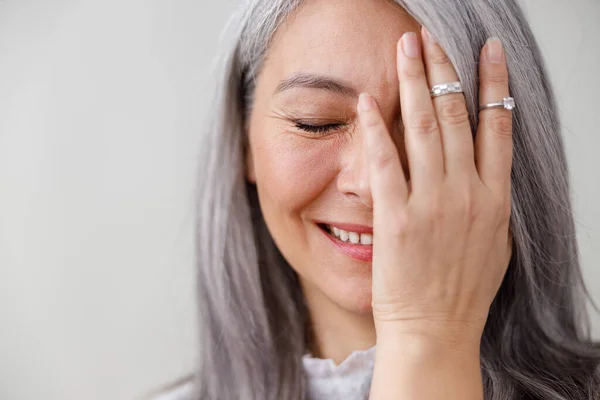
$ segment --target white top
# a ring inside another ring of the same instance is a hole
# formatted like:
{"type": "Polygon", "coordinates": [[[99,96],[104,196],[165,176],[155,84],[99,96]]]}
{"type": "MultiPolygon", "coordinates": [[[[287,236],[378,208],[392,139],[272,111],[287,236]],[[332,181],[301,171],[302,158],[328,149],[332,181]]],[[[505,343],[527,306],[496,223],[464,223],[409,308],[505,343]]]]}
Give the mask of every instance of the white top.
{"type": "MultiPolygon", "coordinates": [[[[369,395],[375,357],[375,345],[367,350],[353,351],[341,364],[336,365],[332,359],[326,359],[316,358],[309,354],[304,355],[302,360],[308,384],[307,395],[309,400],[367,400],[369,395]]],[[[153,400],[190,400],[192,385],[188,383],[168,393],[161,395],[153,400]]]]}
{"type": "Polygon", "coordinates": [[[355,351],[350,354],[341,364],[336,365],[332,359],[326,359],[314,358],[309,354],[303,355],[303,363],[307,379],[308,386],[307,390],[308,399],[313,400],[368,400],[375,358],[375,345],[367,350],[355,351]]]}

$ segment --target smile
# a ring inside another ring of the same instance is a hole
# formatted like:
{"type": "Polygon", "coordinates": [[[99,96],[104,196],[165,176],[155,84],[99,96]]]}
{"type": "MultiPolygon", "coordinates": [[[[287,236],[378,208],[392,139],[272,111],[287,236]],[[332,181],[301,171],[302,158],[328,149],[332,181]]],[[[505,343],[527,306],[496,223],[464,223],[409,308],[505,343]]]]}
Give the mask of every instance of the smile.
{"type": "Polygon", "coordinates": [[[368,245],[372,245],[373,239],[373,233],[361,233],[349,231],[342,229],[332,225],[324,225],[325,229],[331,234],[335,237],[339,239],[343,242],[349,242],[355,244],[368,245]]]}
{"type": "Polygon", "coordinates": [[[373,240],[372,229],[363,227],[355,227],[350,230],[348,225],[344,226],[348,229],[343,229],[334,225],[326,224],[318,224],[319,228],[323,232],[335,249],[343,254],[359,261],[372,262],[373,248],[372,244],[373,240]],[[359,230],[364,232],[355,232],[359,230]]]}

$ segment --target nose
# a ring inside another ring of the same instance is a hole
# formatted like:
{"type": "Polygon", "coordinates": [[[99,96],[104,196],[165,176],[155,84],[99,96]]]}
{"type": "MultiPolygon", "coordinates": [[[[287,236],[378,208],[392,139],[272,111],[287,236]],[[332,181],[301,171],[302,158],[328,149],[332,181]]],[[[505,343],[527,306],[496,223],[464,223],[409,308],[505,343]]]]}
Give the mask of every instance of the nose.
{"type": "Polygon", "coordinates": [[[337,187],[338,191],[346,196],[355,198],[370,208],[374,207],[371,192],[371,186],[369,176],[369,166],[365,147],[364,149],[363,138],[364,132],[360,132],[356,131],[348,140],[343,151],[340,156],[341,166],[337,181],[337,187]]]}
{"type": "MultiPolygon", "coordinates": [[[[373,208],[373,203],[371,185],[369,174],[369,162],[364,145],[364,135],[369,133],[363,131],[359,128],[349,137],[340,156],[340,170],[337,181],[337,187],[338,191],[347,196],[356,198],[370,208],[373,208]]],[[[389,114],[389,119],[386,125],[396,147],[407,184],[409,192],[411,191],[410,174],[407,157],[404,144],[403,131],[403,127],[400,117],[399,111],[392,110],[389,114]]]]}

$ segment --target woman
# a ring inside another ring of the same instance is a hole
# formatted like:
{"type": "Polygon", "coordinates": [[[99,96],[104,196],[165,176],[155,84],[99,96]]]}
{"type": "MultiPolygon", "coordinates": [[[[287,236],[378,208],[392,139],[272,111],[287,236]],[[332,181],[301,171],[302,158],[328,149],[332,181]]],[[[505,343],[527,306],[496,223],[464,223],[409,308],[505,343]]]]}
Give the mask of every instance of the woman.
{"type": "Polygon", "coordinates": [[[197,253],[201,346],[198,369],[183,398],[195,399],[498,399],[600,399],[600,347],[588,339],[584,301],[586,293],[579,267],[566,164],[555,103],[536,42],[515,0],[326,0],[252,0],[242,7],[229,25],[233,34],[223,52],[211,126],[204,132],[198,191],[197,253]]]}

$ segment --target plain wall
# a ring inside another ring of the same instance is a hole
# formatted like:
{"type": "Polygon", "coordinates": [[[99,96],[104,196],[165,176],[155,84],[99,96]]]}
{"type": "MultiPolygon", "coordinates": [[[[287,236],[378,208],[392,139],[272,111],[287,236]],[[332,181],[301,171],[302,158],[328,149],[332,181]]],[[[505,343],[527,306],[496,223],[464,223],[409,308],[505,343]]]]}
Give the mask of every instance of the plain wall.
{"type": "MultiPolygon", "coordinates": [[[[195,359],[195,334],[192,251],[193,186],[199,130],[203,129],[203,111],[211,96],[206,90],[218,36],[236,1],[82,0],[0,0],[0,400],[131,399],[191,371],[195,359]]],[[[600,62],[600,4],[595,0],[526,0],[525,6],[545,55],[559,102],[570,165],[582,264],[592,295],[600,303],[600,177],[598,116],[600,83],[597,73],[600,62]]],[[[600,316],[593,315],[594,335],[600,339],[600,316]]]]}

